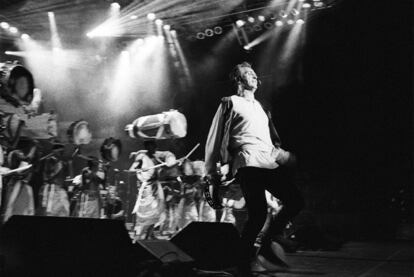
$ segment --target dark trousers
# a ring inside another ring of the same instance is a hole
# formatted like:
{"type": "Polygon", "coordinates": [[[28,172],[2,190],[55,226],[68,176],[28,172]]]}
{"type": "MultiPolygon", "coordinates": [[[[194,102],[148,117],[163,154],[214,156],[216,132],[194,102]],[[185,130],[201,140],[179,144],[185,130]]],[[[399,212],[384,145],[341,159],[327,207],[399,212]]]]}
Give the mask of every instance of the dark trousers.
{"type": "Polygon", "coordinates": [[[262,229],[266,220],[268,211],[268,207],[265,195],[265,190],[267,190],[275,197],[282,201],[283,207],[275,219],[270,224],[262,240],[262,244],[270,244],[272,236],[280,235],[290,219],[297,215],[304,205],[304,201],[302,196],[293,181],[292,174],[288,168],[282,166],[275,169],[268,169],[252,167],[246,167],[238,169],[237,178],[245,198],[248,215],[248,219],[243,229],[241,236],[247,255],[251,257],[255,254],[254,245],[257,235],[262,229]]]}

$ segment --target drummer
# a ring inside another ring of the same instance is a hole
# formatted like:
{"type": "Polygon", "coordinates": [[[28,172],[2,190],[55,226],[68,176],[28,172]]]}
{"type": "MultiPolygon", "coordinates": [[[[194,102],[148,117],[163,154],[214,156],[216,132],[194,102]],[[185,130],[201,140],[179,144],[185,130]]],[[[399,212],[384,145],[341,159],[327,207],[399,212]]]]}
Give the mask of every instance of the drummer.
{"type": "Polygon", "coordinates": [[[72,181],[80,187],[80,198],[76,206],[73,215],[79,217],[95,218],[99,218],[103,215],[102,208],[102,201],[100,195],[100,189],[103,188],[105,180],[105,174],[102,168],[102,162],[98,160],[94,157],[89,157],[88,166],[82,170],[80,178],[74,178],[78,181],[72,181]]]}
{"type": "Polygon", "coordinates": [[[70,205],[68,195],[66,190],[64,187],[65,167],[64,163],[58,155],[55,154],[43,160],[43,184],[41,188],[39,194],[39,206],[37,210],[37,214],[45,216],[61,216],[65,217],[70,215],[70,205]]]}
{"type": "Polygon", "coordinates": [[[165,218],[164,214],[165,204],[164,192],[159,181],[159,168],[152,168],[157,165],[165,163],[165,166],[170,167],[176,164],[176,157],[171,151],[157,151],[156,140],[148,140],[143,143],[145,148],[146,149],[131,153],[130,157],[134,156],[135,160],[130,169],[130,171],[136,171],[138,182],[138,193],[136,203],[134,207],[133,212],[136,216],[135,230],[137,239],[149,239],[154,238],[154,228],[162,224],[165,218]]]}

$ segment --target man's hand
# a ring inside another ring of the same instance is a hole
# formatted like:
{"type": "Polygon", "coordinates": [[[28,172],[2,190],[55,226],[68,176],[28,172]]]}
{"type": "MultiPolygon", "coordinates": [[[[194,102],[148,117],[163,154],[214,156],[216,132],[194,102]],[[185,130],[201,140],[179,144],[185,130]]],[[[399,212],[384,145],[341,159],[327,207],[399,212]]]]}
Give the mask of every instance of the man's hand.
{"type": "Polygon", "coordinates": [[[286,151],[280,148],[279,151],[278,155],[276,158],[276,162],[280,165],[286,166],[289,167],[295,166],[297,162],[297,160],[296,156],[292,153],[288,151],[286,151]]]}

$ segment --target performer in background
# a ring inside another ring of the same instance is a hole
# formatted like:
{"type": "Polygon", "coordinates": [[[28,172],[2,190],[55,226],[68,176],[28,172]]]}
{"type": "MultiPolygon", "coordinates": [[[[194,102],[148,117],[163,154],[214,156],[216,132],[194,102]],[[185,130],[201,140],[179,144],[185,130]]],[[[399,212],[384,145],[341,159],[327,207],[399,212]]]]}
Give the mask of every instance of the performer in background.
{"type": "Polygon", "coordinates": [[[176,215],[178,222],[178,228],[179,230],[183,228],[188,224],[193,221],[197,221],[198,219],[197,203],[196,200],[200,180],[199,176],[195,175],[192,162],[187,158],[182,165],[182,175],[177,178],[180,184],[180,197],[176,213],[176,215]]]}
{"type": "Polygon", "coordinates": [[[73,212],[73,215],[78,217],[99,218],[103,216],[102,207],[102,201],[100,195],[100,189],[104,187],[105,175],[102,166],[102,162],[93,157],[89,157],[88,166],[82,170],[82,172],[80,176],[75,177],[73,183],[78,186],[78,190],[79,189],[77,198],[78,198],[76,206],[73,212]]]}
{"type": "Polygon", "coordinates": [[[241,234],[245,256],[241,259],[241,267],[242,273],[251,274],[250,269],[247,265],[254,266],[266,263],[268,270],[271,265],[287,265],[274,252],[274,248],[280,249],[277,244],[272,246],[272,237],[281,234],[287,222],[300,211],[304,204],[302,197],[289,175],[288,165],[293,164],[295,160],[293,154],[281,148],[281,141],[271,120],[270,114],[265,112],[261,105],[255,98],[258,82],[256,74],[248,62],[236,65],[230,76],[235,85],[237,94],[223,98],[211,125],[207,140],[205,154],[206,170],[213,182],[217,173],[216,162],[231,163],[232,171],[241,187],[245,198],[248,215],[248,219],[241,234]],[[282,201],[283,207],[278,216],[270,225],[260,247],[255,244],[256,237],[262,228],[267,217],[267,205],[265,191],[266,190],[282,201]]]}
{"type": "Polygon", "coordinates": [[[132,213],[136,215],[136,226],[135,224],[136,239],[147,239],[154,238],[154,228],[162,224],[165,219],[165,215],[164,211],[165,207],[164,194],[162,187],[158,179],[159,172],[157,168],[152,168],[158,164],[165,163],[166,166],[172,166],[176,164],[176,158],[174,154],[169,151],[157,151],[156,140],[148,140],[143,142],[145,150],[141,150],[136,152],[131,153],[130,157],[135,157],[135,160],[128,171],[136,171],[137,178],[138,192],[137,199],[132,213]]]}
{"type": "Polygon", "coordinates": [[[35,163],[37,148],[37,142],[33,140],[24,138],[24,140],[20,140],[17,146],[18,149],[10,151],[7,158],[7,165],[9,169],[29,168],[26,170],[20,171],[12,175],[8,180],[6,188],[6,193],[3,208],[4,215],[3,216],[3,222],[7,221],[12,215],[34,215],[35,211],[33,189],[30,183],[33,167],[27,168],[35,163]]]}
{"type": "Polygon", "coordinates": [[[105,217],[109,219],[115,219],[124,220],[124,213],[122,200],[117,196],[116,187],[117,186],[109,186],[108,189],[108,193],[106,201],[104,211],[105,209],[105,217]]]}
{"type": "Polygon", "coordinates": [[[39,215],[50,216],[61,216],[65,217],[70,215],[70,207],[68,195],[65,187],[64,186],[64,179],[66,175],[64,169],[65,165],[58,155],[53,155],[43,160],[43,184],[40,189],[39,194],[39,206],[37,209],[39,215]]]}

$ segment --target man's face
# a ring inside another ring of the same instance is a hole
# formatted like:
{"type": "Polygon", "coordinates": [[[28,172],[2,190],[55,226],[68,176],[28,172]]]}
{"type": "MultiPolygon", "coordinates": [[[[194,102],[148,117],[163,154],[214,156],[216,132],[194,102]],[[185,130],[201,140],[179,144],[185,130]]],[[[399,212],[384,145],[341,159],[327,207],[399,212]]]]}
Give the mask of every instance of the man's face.
{"type": "Polygon", "coordinates": [[[244,87],[245,89],[254,91],[256,90],[258,85],[257,76],[253,69],[248,67],[242,67],[238,70],[240,70],[240,75],[242,80],[241,83],[244,87]]]}

